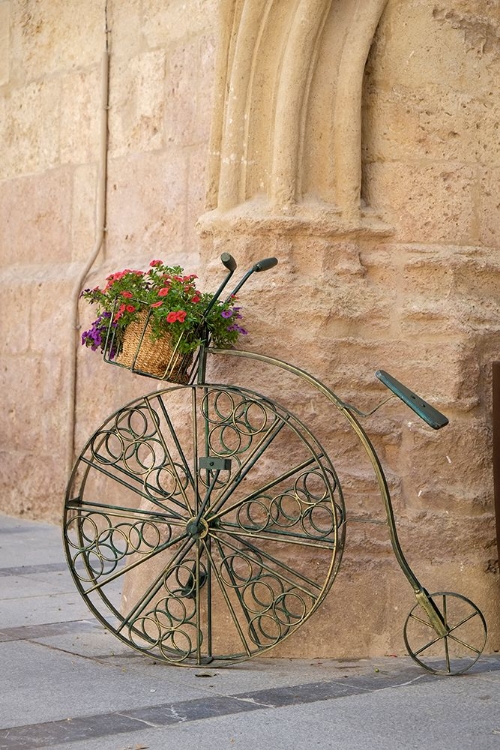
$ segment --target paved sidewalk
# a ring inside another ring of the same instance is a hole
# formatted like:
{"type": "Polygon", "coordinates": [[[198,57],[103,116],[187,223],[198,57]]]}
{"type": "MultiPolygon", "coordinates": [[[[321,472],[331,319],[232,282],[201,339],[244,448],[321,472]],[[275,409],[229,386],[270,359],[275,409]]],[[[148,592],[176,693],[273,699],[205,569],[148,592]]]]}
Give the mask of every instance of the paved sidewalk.
{"type": "Polygon", "coordinates": [[[467,675],[456,677],[435,677],[424,672],[407,657],[355,661],[256,659],[227,669],[180,669],[158,664],[124,646],[94,620],[75,588],[64,561],[59,529],[53,526],[0,516],[0,657],[3,677],[0,698],[0,749],[65,748],[69,750],[212,749],[253,750],[260,746],[273,750],[321,748],[339,750],[406,750],[411,747],[441,750],[500,750],[500,655],[483,656],[467,675]]]}

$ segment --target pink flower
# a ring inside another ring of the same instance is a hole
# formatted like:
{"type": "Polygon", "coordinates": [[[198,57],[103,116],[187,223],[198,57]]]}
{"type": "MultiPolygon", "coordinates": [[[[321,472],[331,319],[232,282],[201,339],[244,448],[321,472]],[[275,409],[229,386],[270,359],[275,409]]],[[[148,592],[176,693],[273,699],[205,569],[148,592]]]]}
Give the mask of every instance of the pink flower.
{"type": "Polygon", "coordinates": [[[158,296],[163,296],[161,297],[168,295],[169,291],[169,289],[168,287],[164,287],[158,291],[158,296]]]}
{"type": "Polygon", "coordinates": [[[149,265],[152,267],[163,265],[163,261],[159,260],[152,260],[149,265]]]}
{"type": "Polygon", "coordinates": [[[163,303],[163,301],[158,301],[158,302],[151,304],[151,307],[155,308],[160,307],[163,303]]]}

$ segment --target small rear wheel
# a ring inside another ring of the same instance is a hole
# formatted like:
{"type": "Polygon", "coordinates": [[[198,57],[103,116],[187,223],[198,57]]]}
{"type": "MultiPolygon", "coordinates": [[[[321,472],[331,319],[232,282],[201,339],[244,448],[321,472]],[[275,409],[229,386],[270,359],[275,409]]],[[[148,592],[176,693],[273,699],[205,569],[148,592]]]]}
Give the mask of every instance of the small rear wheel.
{"type": "Polygon", "coordinates": [[[404,641],[409,654],[419,665],[433,674],[454,675],[466,672],[477,660],[484,649],[487,633],[487,627],[483,614],[473,602],[461,595],[450,592],[440,592],[429,595],[444,626],[444,634],[437,633],[427,612],[417,603],[410,612],[404,626],[404,641]]]}

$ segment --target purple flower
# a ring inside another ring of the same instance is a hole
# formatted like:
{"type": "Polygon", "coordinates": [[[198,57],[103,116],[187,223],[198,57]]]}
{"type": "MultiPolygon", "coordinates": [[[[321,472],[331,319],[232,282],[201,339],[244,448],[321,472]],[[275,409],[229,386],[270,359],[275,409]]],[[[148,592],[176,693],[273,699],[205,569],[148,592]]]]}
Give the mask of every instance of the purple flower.
{"type": "Polygon", "coordinates": [[[227,310],[223,310],[220,315],[224,318],[230,318],[233,314],[233,310],[231,309],[227,310]]]}
{"type": "MultiPolygon", "coordinates": [[[[92,351],[96,351],[99,347],[102,351],[105,345],[111,314],[110,312],[104,312],[93,322],[91,327],[89,330],[82,333],[81,340],[83,346],[90,347],[92,351]]],[[[109,353],[111,359],[115,356],[116,352],[112,347],[109,353]]],[[[116,327],[116,323],[112,323],[112,327],[116,327]]]]}
{"type": "Polygon", "coordinates": [[[226,329],[229,331],[235,331],[242,335],[247,335],[248,331],[245,329],[236,324],[233,324],[226,329]]]}

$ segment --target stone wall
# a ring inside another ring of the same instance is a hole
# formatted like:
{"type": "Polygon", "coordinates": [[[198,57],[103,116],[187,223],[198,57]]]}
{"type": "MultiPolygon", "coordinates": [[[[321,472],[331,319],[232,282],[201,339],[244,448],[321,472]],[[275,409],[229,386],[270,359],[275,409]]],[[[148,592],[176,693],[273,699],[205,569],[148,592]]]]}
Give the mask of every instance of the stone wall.
{"type": "MultiPolygon", "coordinates": [[[[243,296],[251,350],[270,352],[314,373],[348,401],[368,411],[384,394],[373,372],[385,368],[450,416],[450,426],[435,434],[399,402],[389,405],[365,422],[387,470],[404,550],[428,590],[456,590],[472,598],[485,611],[490,629],[489,649],[500,648],[499,593],[491,466],[491,361],[499,357],[498,246],[500,207],[495,189],[500,172],[498,79],[500,71],[500,28],[496,1],[379,0],[268,4],[266,23],[259,3],[205,0],[165,3],[158,0],[108,0],[110,56],[106,242],[84,284],[97,285],[109,271],[156,257],[178,261],[216,284],[219,252],[229,251],[244,265],[273,254],[281,261],[273,275],[257,276],[243,296]],[[297,15],[306,4],[308,30],[297,15]]],[[[68,380],[78,336],[73,315],[78,284],[99,235],[96,218],[101,138],[103,57],[106,35],[105,0],[0,0],[0,192],[3,415],[0,508],[8,513],[58,521],[71,455],[112,409],[146,389],[140,378],[107,368],[87,350],[76,354],[76,399],[68,380]]],[[[296,384],[271,373],[265,376],[265,388],[294,406],[327,446],[344,482],[348,511],[361,521],[349,527],[344,566],[321,610],[280,653],[299,655],[360,655],[402,652],[401,625],[412,604],[411,593],[394,560],[385,527],[365,524],[366,517],[384,518],[370,467],[314,396],[296,393],[296,384]]],[[[91,315],[82,307],[80,327],[91,315]]]]}
{"type": "MultiPolygon", "coordinates": [[[[71,456],[72,410],[77,414],[75,443],[78,447],[109,410],[144,388],[138,377],[121,384],[117,393],[115,373],[107,373],[98,357],[78,352],[77,397],[73,404],[69,375],[80,332],[92,318],[91,311],[83,309],[76,333],[73,312],[84,267],[95,249],[98,232],[97,208],[100,170],[103,91],[103,56],[106,40],[106,8],[103,0],[0,2],[0,138],[2,145],[0,172],[2,382],[4,423],[2,438],[2,510],[12,514],[58,520],[71,456]]],[[[109,47],[109,130],[106,251],[101,253],[84,285],[99,284],[108,272],[133,263],[139,265],[160,254],[198,269],[199,253],[195,223],[204,207],[204,176],[210,125],[215,39],[216,2],[196,2],[188,18],[181,3],[132,1],[108,3],[109,47]]]]}

